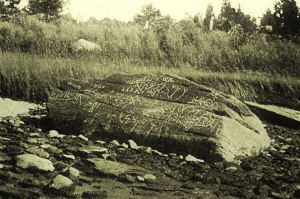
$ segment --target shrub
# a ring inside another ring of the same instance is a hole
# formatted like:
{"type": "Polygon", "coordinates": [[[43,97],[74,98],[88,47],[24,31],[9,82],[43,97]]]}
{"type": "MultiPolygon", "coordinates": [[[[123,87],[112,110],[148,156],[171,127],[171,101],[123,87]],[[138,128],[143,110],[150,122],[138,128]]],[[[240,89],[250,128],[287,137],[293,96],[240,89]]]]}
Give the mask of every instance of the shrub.
{"type": "Polygon", "coordinates": [[[174,67],[180,67],[184,66],[200,70],[221,71],[235,72],[237,71],[248,70],[264,72],[275,74],[289,75],[299,77],[299,71],[300,59],[299,54],[300,48],[298,44],[288,41],[276,38],[272,38],[263,34],[258,34],[246,35],[240,27],[234,26],[229,33],[219,31],[205,32],[200,29],[191,19],[186,19],[171,26],[166,26],[145,30],[137,24],[131,23],[125,23],[114,20],[107,19],[101,20],[91,19],[86,22],[77,22],[69,16],[64,16],[60,20],[49,23],[42,22],[33,16],[21,15],[8,22],[0,22],[0,49],[3,51],[32,53],[50,57],[83,58],[87,58],[100,61],[107,61],[119,63],[131,63],[145,65],[150,65],[174,67]],[[73,43],[81,38],[94,42],[102,47],[102,51],[93,53],[87,52],[74,54],[70,50],[73,43]]]}

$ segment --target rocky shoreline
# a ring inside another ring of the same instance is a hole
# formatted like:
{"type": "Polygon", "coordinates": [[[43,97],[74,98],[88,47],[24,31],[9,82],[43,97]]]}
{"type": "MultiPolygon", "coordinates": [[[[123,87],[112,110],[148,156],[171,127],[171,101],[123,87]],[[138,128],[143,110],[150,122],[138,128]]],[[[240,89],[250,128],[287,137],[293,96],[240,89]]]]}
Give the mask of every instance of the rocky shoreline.
{"type": "Polygon", "coordinates": [[[82,136],[63,135],[56,131],[45,128],[44,122],[47,110],[39,110],[25,116],[15,117],[7,117],[0,119],[0,198],[300,198],[300,134],[299,130],[290,129],[266,123],[267,132],[272,139],[272,146],[265,152],[254,158],[243,159],[240,164],[225,162],[207,162],[186,154],[174,153],[166,154],[146,146],[140,146],[131,140],[121,144],[116,140],[95,140],[82,136]]]}

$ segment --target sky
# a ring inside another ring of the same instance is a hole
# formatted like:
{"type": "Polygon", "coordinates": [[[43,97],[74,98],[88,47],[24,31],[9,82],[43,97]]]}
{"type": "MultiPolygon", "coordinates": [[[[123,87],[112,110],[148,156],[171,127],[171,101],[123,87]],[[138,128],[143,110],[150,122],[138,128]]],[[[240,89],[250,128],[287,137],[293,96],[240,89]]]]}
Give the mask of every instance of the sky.
{"type": "MultiPolygon", "coordinates": [[[[170,15],[174,19],[178,21],[185,18],[190,15],[190,16],[194,16],[195,14],[199,13],[205,16],[206,9],[208,4],[212,4],[214,8],[214,12],[216,16],[219,14],[222,4],[223,0],[83,0],[69,0],[69,2],[66,6],[64,12],[66,14],[70,14],[76,19],[81,21],[85,21],[92,17],[99,19],[107,18],[116,19],[126,22],[132,20],[135,15],[140,12],[143,6],[147,4],[152,4],[154,7],[159,9],[163,15],[170,15]]],[[[236,8],[240,5],[243,12],[257,18],[262,16],[269,7],[273,11],[276,0],[230,0],[232,7],[236,8]]],[[[26,0],[22,0],[21,2],[24,6],[26,4],[26,0]]],[[[300,7],[300,0],[296,0],[298,7],[300,7]]]]}

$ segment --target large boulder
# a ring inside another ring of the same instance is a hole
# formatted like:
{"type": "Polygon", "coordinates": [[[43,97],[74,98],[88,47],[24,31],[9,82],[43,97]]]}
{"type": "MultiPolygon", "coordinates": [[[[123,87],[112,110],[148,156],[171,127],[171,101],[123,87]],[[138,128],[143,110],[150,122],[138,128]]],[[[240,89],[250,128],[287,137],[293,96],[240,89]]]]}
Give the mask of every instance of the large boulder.
{"type": "Polygon", "coordinates": [[[48,104],[49,115],[57,129],[67,133],[82,133],[86,135],[92,134],[101,137],[124,139],[134,139],[140,144],[150,145],[168,151],[176,151],[189,153],[205,159],[223,159],[231,161],[244,156],[251,156],[260,152],[269,146],[270,140],[260,120],[250,111],[248,107],[236,98],[203,86],[187,79],[168,75],[126,75],[116,74],[102,80],[93,80],[86,82],[80,82],[73,80],[61,83],[60,88],[51,94],[48,104]]]}
{"type": "Polygon", "coordinates": [[[99,45],[92,42],[88,41],[84,39],[80,39],[72,45],[72,49],[74,52],[91,51],[100,51],[102,50],[100,46],[99,45]]]}

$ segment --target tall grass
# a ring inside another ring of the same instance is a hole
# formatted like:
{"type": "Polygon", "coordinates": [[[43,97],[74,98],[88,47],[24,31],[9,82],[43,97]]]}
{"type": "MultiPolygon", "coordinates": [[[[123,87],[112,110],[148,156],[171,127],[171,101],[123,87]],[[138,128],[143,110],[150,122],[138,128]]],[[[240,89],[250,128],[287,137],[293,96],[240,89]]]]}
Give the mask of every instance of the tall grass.
{"type": "Polygon", "coordinates": [[[36,54],[51,57],[61,57],[73,59],[75,57],[84,57],[88,56],[101,62],[126,63],[154,66],[194,68],[196,70],[202,70],[218,72],[237,72],[245,70],[258,71],[274,75],[278,74],[286,76],[300,77],[300,46],[289,41],[268,38],[268,36],[261,34],[254,34],[242,39],[238,46],[232,42],[236,36],[219,31],[205,32],[198,28],[191,20],[187,20],[174,24],[171,29],[163,29],[159,30],[155,29],[145,30],[141,27],[132,23],[125,23],[113,20],[107,19],[99,21],[93,20],[78,23],[71,18],[66,17],[58,21],[51,23],[44,23],[33,17],[24,15],[16,18],[10,22],[0,22],[0,50],[12,52],[23,52],[36,54]],[[88,40],[96,43],[102,47],[102,51],[92,55],[83,53],[75,53],[72,49],[72,44],[80,38],[88,40]]]}
{"type": "Polygon", "coordinates": [[[242,38],[235,42],[238,35],[230,34],[220,31],[204,32],[200,29],[190,20],[182,21],[173,25],[171,29],[158,29],[143,30],[143,28],[131,23],[123,23],[118,21],[107,19],[99,21],[93,20],[78,23],[71,18],[66,17],[53,23],[44,23],[33,17],[24,15],[16,18],[9,22],[0,22],[0,96],[4,96],[38,102],[45,102],[52,90],[57,88],[60,81],[71,78],[85,80],[105,77],[116,72],[133,74],[138,73],[154,74],[167,73],[187,77],[201,83],[233,95],[243,100],[251,100],[266,103],[274,103],[300,109],[300,79],[300,46],[289,41],[274,39],[262,34],[255,34],[242,38]],[[94,42],[101,46],[102,52],[75,52],[71,45],[80,38],[94,42]]]}
{"type": "Polygon", "coordinates": [[[276,76],[248,71],[242,71],[235,73],[213,72],[202,70],[196,70],[192,67],[186,66],[177,67],[153,66],[137,64],[126,62],[115,63],[110,61],[102,61],[96,58],[84,57],[69,59],[71,58],[50,58],[46,56],[21,53],[15,53],[5,52],[0,54],[0,96],[37,102],[46,102],[51,91],[57,88],[60,82],[72,78],[83,80],[87,80],[99,78],[104,78],[114,73],[136,74],[140,73],[147,74],[171,74],[189,78],[200,83],[235,96],[243,100],[250,100],[265,103],[273,103],[299,109],[300,83],[300,79],[290,77],[276,76]]]}

